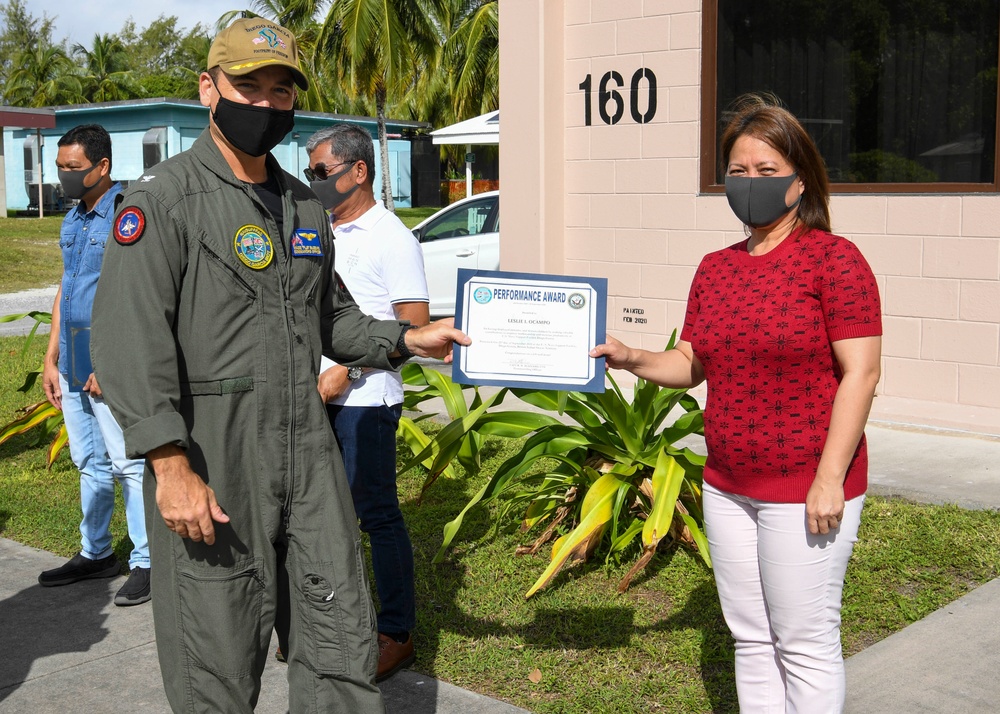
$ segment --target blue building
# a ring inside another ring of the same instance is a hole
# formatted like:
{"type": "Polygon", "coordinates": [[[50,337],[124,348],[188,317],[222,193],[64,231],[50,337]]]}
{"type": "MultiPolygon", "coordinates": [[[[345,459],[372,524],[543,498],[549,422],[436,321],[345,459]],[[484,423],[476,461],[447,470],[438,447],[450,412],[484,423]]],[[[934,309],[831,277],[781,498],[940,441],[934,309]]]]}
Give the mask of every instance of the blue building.
{"type": "MultiPolygon", "coordinates": [[[[94,123],[104,126],[111,135],[113,150],[112,177],[127,184],[161,161],[189,148],[208,124],[208,109],[195,100],[157,98],[52,107],[55,117],[55,128],[28,128],[11,125],[3,127],[3,150],[7,208],[19,211],[37,207],[38,173],[40,166],[46,210],[58,209],[62,201],[55,164],[58,138],[75,125],[94,123]]],[[[375,144],[376,196],[381,185],[381,158],[377,143],[377,124],[374,118],[301,111],[296,111],[295,128],[272,152],[284,169],[300,178],[308,162],[305,147],[306,141],[317,129],[349,121],[369,131],[375,144]]],[[[389,140],[389,170],[395,204],[401,208],[413,205],[412,156],[412,144],[431,144],[426,134],[431,125],[420,122],[388,120],[387,125],[389,140]]]]}

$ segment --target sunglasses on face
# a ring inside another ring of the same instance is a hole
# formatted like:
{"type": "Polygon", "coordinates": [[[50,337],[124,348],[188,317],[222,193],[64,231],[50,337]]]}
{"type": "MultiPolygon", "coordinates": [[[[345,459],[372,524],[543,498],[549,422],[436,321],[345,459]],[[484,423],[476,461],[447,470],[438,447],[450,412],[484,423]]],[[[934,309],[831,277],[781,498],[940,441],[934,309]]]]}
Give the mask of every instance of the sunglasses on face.
{"type": "Polygon", "coordinates": [[[322,162],[318,163],[313,167],[308,167],[303,169],[303,173],[308,181],[320,181],[325,180],[338,168],[342,166],[355,164],[358,160],[352,161],[341,162],[328,167],[322,162]]]}

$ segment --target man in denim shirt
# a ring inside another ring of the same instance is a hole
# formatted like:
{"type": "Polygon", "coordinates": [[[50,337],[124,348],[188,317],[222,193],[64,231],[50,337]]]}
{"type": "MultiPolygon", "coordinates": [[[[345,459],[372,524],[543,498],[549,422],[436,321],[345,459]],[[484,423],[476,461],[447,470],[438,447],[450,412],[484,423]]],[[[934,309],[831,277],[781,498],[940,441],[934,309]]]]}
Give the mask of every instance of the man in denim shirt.
{"type": "Polygon", "coordinates": [[[129,560],[130,576],[115,596],[114,604],[124,606],[140,604],[150,599],[150,566],[142,494],[143,459],[126,459],[122,431],[103,399],[101,390],[89,366],[89,326],[96,287],[121,185],[110,178],[112,156],[110,135],[102,126],[92,124],[74,127],[59,140],[56,164],[65,196],[81,201],[65,218],[59,235],[65,269],[52,311],[52,327],[43,370],[43,385],[48,400],[63,413],[72,458],[81,476],[81,551],[63,566],[43,572],[38,579],[42,586],[66,585],[84,579],[118,576],[121,568],[112,550],[110,522],[114,505],[114,479],[122,485],[129,534],[134,546],[129,560]]]}

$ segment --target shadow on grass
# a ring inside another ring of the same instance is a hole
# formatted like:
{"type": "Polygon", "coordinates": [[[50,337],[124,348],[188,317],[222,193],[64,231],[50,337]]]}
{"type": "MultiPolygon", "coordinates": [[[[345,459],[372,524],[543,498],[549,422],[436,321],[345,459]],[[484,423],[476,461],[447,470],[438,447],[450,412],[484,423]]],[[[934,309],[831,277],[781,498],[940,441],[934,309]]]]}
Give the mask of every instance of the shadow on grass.
{"type": "MultiPolygon", "coordinates": [[[[0,459],[13,458],[34,450],[38,450],[39,463],[43,468],[46,464],[46,458],[44,449],[48,447],[49,441],[41,436],[41,431],[36,429],[24,434],[14,436],[0,446],[0,459]]],[[[22,415],[16,414],[12,419],[22,415]]]]}

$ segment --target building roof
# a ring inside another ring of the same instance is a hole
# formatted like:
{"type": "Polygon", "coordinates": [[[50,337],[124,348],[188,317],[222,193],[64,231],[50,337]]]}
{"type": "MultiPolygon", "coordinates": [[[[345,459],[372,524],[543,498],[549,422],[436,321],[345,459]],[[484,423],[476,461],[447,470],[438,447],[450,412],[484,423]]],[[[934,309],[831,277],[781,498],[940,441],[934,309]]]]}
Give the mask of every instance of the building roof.
{"type": "Polygon", "coordinates": [[[45,108],[31,109],[4,105],[0,107],[0,126],[40,129],[50,129],[55,128],[56,124],[55,114],[52,108],[45,108]]]}
{"type": "MultiPolygon", "coordinates": [[[[197,100],[159,97],[161,98],[150,98],[55,106],[48,110],[60,113],[81,113],[106,111],[129,111],[141,107],[171,106],[207,112],[208,108],[203,105],[197,100]]],[[[342,114],[296,110],[296,117],[311,118],[336,122],[366,123],[373,125],[377,122],[376,118],[342,114]]],[[[431,123],[405,120],[386,119],[386,125],[398,131],[407,131],[414,132],[430,129],[431,123]]],[[[54,127],[54,123],[49,128],[54,127]]]]}
{"type": "Polygon", "coordinates": [[[499,144],[499,111],[493,111],[431,132],[433,144],[499,144]]]}

